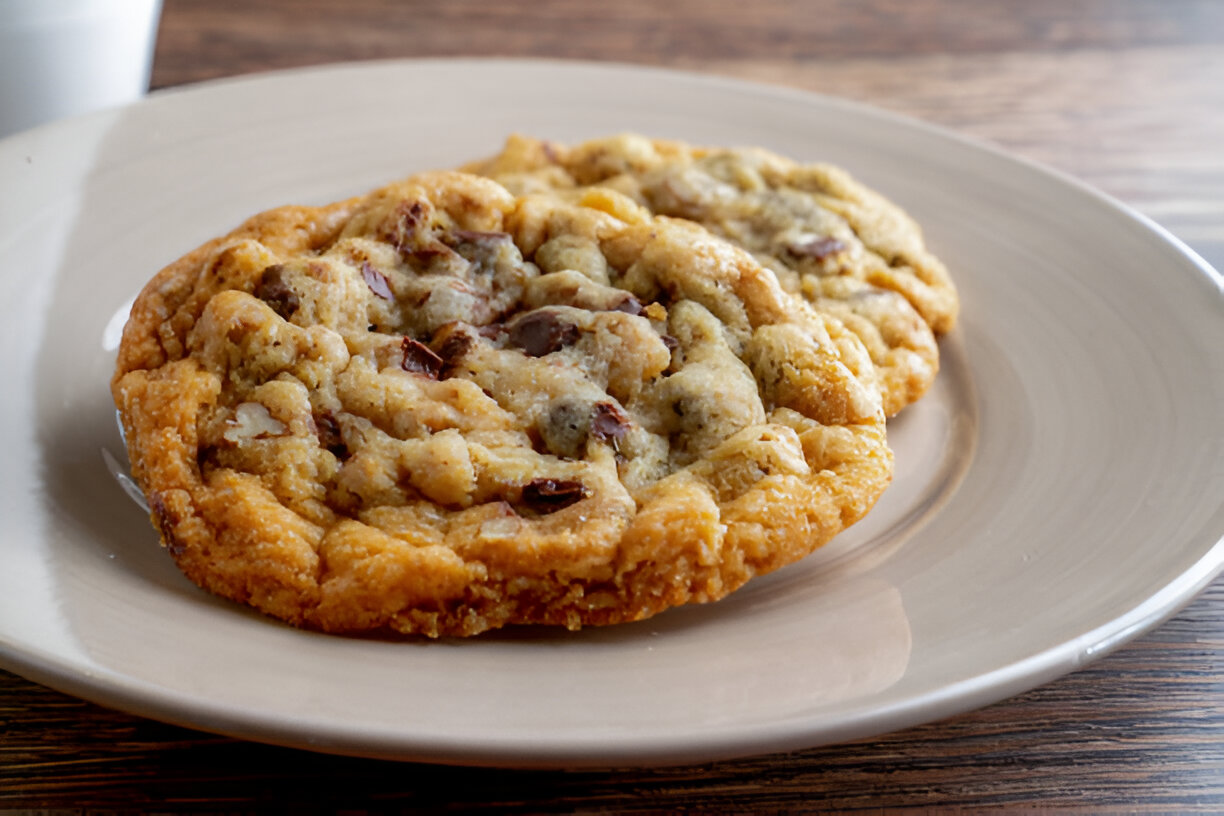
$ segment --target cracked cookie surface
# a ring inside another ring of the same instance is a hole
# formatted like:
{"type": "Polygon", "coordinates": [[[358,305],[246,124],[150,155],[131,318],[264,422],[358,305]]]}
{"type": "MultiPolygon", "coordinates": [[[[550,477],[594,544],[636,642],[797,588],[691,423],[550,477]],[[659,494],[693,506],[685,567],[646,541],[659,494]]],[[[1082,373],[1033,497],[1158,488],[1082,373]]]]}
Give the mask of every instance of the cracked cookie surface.
{"type": "Polygon", "coordinates": [[[467,636],[514,622],[577,627],[642,619],[676,604],[717,600],[750,579],[807,555],[867,512],[890,480],[892,461],[872,365],[855,334],[789,295],[752,257],[687,222],[655,217],[622,195],[598,189],[563,203],[554,196],[516,197],[490,179],[432,172],[326,207],[286,207],[264,213],[166,267],[141,291],[124,333],[112,389],[124,427],[134,477],[145,492],[162,542],[188,577],[204,588],[299,626],[335,632],[384,631],[467,636]]]}
{"type": "Polygon", "coordinates": [[[865,344],[880,375],[886,413],[893,415],[925,393],[937,375],[939,358],[936,335],[952,329],[958,312],[958,296],[944,265],[926,249],[919,228],[904,212],[839,169],[825,164],[801,164],[757,148],[704,148],[628,134],[567,146],[522,136],[511,136],[500,155],[468,165],[465,170],[493,177],[516,193],[567,192],[594,185],[607,186],[627,194],[656,213],[691,220],[751,252],[759,262],[776,273],[784,288],[843,321],[865,344]]]}

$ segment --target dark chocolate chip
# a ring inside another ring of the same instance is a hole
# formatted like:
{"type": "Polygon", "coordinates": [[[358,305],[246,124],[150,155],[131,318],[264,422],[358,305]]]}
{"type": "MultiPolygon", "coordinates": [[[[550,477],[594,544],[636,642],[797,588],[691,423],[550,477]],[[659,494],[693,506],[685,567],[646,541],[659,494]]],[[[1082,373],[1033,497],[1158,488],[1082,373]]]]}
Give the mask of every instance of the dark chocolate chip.
{"type": "Polygon", "coordinates": [[[328,450],[340,460],[348,459],[349,454],[348,449],[343,439],[341,426],[330,412],[324,412],[313,417],[320,446],[328,450]]]}
{"type": "Polygon", "coordinates": [[[448,233],[441,234],[439,243],[465,260],[470,266],[468,273],[474,278],[491,278],[497,274],[498,259],[506,246],[513,247],[511,236],[503,232],[483,232],[468,230],[454,230],[448,233]]]}
{"type": "Polygon", "coordinates": [[[537,513],[546,514],[558,511],[579,501],[589,495],[588,489],[579,482],[546,478],[533,480],[522,488],[522,501],[529,508],[537,513]]]}
{"type": "Polygon", "coordinates": [[[831,237],[821,237],[791,244],[786,248],[794,255],[800,257],[810,257],[820,261],[847,249],[847,245],[838,239],[831,237]]]}
{"type": "Polygon", "coordinates": [[[401,251],[401,256],[407,259],[415,259],[419,261],[426,262],[441,256],[454,256],[458,254],[450,247],[439,241],[431,239],[428,243],[424,244],[409,251],[401,251]]]}
{"type": "Polygon", "coordinates": [[[562,320],[554,313],[547,311],[535,311],[515,321],[509,329],[509,342],[522,349],[530,356],[540,357],[573,344],[580,337],[580,330],[574,325],[562,320]]]}
{"type": "Polygon", "coordinates": [[[553,453],[544,437],[537,426],[532,425],[526,428],[525,432],[534,451],[541,454],[549,454],[553,453]]]}
{"type": "Polygon", "coordinates": [[[409,337],[404,337],[402,343],[402,355],[401,366],[406,371],[423,374],[434,379],[438,379],[443,366],[443,360],[427,346],[409,337]]]}
{"type": "Polygon", "coordinates": [[[612,308],[612,311],[618,311],[627,313],[631,315],[641,315],[644,310],[643,304],[632,294],[627,294],[624,299],[612,308]]]}
{"type": "Polygon", "coordinates": [[[201,445],[197,452],[197,467],[202,471],[211,466],[215,465],[217,459],[218,451],[216,445],[201,445]]]}
{"type": "Polygon", "coordinates": [[[609,442],[614,445],[627,434],[630,428],[630,422],[621,410],[614,403],[600,403],[593,404],[593,412],[590,428],[591,435],[600,441],[609,442]]]}
{"type": "Polygon", "coordinates": [[[300,306],[300,300],[297,294],[288,284],[285,278],[285,271],[283,265],[275,264],[265,268],[254,291],[254,296],[268,304],[282,319],[289,320],[300,306]]]}
{"type": "Polygon", "coordinates": [[[467,331],[458,328],[444,340],[438,349],[438,354],[445,365],[452,365],[460,360],[469,352],[476,342],[475,338],[467,331]]]}
{"type": "Polygon", "coordinates": [[[169,511],[160,492],[152,491],[148,497],[150,511],[153,523],[159,532],[172,527],[173,523],[169,511]]]}
{"type": "Polygon", "coordinates": [[[398,253],[406,259],[413,254],[416,234],[422,229],[426,213],[424,205],[419,201],[401,202],[397,208],[394,230],[390,235],[383,236],[393,245],[398,253]]]}
{"type": "Polygon", "coordinates": [[[377,296],[385,300],[394,301],[395,297],[388,280],[385,275],[376,269],[367,261],[363,261],[361,268],[363,278],[370,290],[377,296]]]}
{"type": "Polygon", "coordinates": [[[172,513],[166,504],[160,492],[152,492],[149,496],[149,505],[152,519],[168,551],[176,558],[180,556],[185,552],[186,546],[175,534],[175,526],[176,522],[172,513]]]}
{"type": "Polygon", "coordinates": [[[463,359],[477,342],[469,327],[462,327],[456,329],[445,338],[437,348],[438,355],[442,361],[439,378],[444,379],[451,377],[460,366],[463,359]]]}

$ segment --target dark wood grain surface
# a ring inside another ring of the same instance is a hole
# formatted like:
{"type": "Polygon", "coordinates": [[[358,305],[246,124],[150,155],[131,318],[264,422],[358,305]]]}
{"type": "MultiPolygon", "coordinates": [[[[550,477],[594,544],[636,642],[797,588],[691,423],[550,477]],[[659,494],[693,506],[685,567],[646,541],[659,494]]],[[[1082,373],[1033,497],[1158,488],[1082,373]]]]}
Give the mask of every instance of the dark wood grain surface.
{"type": "MultiPolygon", "coordinates": [[[[1224,267],[1224,3],[1213,0],[700,0],[592,2],[581,0],[347,0],[166,0],[152,81],[156,88],[258,71],[345,60],[416,56],[545,56],[657,64],[782,84],[849,97],[947,126],[1066,171],[1133,205],[1184,240],[1218,267],[1224,267]]],[[[860,743],[692,767],[569,772],[515,771],[433,767],[318,755],[208,735],[113,712],[0,672],[0,807],[231,811],[266,805],[309,811],[351,810],[561,812],[759,811],[1032,808],[1098,812],[1224,812],[1224,583],[1222,579],[1164,626],[1089,667],[1020,696],[969,714],[860,743]]]]}

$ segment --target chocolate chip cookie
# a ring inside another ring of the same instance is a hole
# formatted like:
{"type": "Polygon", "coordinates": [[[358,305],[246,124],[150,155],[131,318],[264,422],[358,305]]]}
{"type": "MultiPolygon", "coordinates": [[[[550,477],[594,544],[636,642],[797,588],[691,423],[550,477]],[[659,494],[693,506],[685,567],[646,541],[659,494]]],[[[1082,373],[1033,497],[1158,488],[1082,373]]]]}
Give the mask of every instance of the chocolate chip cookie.
{"type": "Polygon", "coordinates": [[[135,301],[111,386],[122,419],[134,477],[144,491],[163,544],[189,578],[208,590],[299,626],[330,631],[470,635],[508,624],[598,625],[642,619],[674,605],[718,600],[750,579],[803,557],[865,514],[890,480],[892,462],[874,370],[861,341],[840,322],[785,293],[774,275],[746,253],[687,222],[656,217],[620,193],[596,189],[562,202],[552,195],[516,197],[489,178],[446,172],[424,174],[333,206],[272,209],[160,271],[135,301]]]}

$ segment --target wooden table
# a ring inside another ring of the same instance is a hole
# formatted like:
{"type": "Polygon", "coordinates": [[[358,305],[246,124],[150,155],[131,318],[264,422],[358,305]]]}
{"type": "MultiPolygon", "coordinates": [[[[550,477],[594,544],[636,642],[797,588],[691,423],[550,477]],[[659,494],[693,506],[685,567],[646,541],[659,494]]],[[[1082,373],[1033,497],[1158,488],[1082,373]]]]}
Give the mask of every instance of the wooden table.
{"type": "MultiPolygon", "coordinates": [[[[541,56],[651,63],[777,83],[858,99],[977,136],[1080,177],[1155,218],[1218,267],[1224,269],[1224,4],[1215,0],[702,0],[617,0],[519,0],[166,0],[152,83],[158,87],[290,66],[354,59],[457,55],[541,56]]],[[[565,811],[866,810],[1006,806],[1175,812],[1224,810],[1224,580],[1219,580],[1173,620],[1115,654],[1058,681],[980,711],[856,744],[691,767],[597,772],[531,772],[419,766],[317,755],[212,736],[112,712],[0,672],[0,808],[132,808],[229,810],[271,804],[309,810],[347,809],[565,811]]]]}

